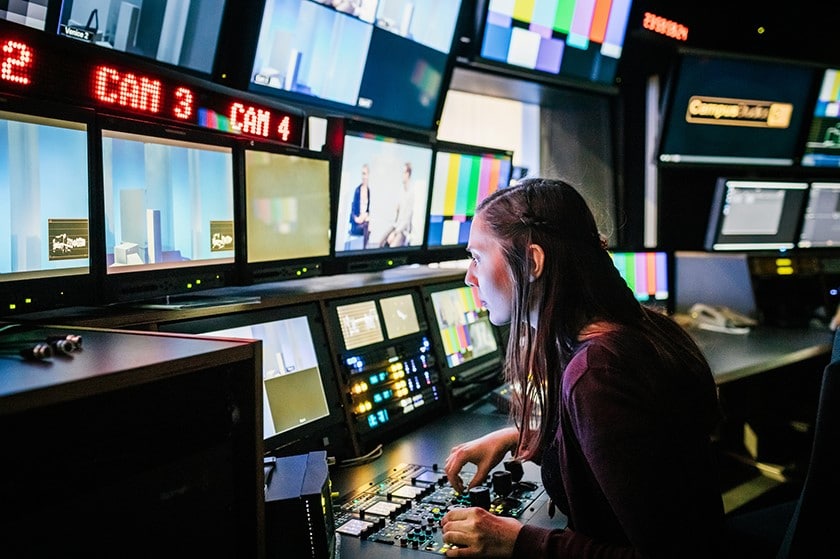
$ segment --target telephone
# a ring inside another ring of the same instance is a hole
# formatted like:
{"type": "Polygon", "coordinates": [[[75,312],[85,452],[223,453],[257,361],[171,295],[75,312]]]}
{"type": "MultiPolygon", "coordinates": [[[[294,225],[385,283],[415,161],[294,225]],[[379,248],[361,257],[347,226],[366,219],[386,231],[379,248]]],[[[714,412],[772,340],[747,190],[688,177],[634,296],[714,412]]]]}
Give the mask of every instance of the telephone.
{"type": "Polygon", "coordinates": [[[745,334],[749,332],[751,327],[756,325],[757,321],[736,311],[724,306],[713,306],[701,303],[695,303],[688,312],[697,327],[703,329],[720,332],[728,333],[745,334]]]}

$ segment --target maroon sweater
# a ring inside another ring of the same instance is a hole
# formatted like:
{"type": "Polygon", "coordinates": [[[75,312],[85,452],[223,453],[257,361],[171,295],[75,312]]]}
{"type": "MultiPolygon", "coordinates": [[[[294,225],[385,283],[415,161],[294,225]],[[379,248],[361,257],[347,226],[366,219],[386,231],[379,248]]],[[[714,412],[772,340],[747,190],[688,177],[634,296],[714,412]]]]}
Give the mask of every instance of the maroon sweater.
{"type": "Polygon", "coordinates": [[[631,332],[620,330],[583,343],[567,367],[562,382],[562,401],[558,430],[550,446],[542,451],[541,470],[545,489],[559,510],[568,517],[568,529],[553,531],[525,524],[515,544],[514,558],[692,558],[721,557],[723,510],[716,462],[710,440],[709,418],[718,402],[708,394],[715,389],[711,372],[691,375],[684,370],[669,370],[658,360],[655,346],[637,337],[631,332]]]}

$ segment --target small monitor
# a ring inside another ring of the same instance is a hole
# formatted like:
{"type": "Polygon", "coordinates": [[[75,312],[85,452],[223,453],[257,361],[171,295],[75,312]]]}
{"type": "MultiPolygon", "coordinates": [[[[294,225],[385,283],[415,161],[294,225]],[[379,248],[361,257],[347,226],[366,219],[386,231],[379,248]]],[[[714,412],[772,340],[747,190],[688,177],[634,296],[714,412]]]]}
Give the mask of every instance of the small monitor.
{"type": "Polygon", "coordinates": [[[21,1],[3,2],[0,11],[0,18],[12,22],[43,31],[47,28],[48,22],[54,19],[56,9],[55,0],[19,0],[21,1]]]}
{"type": "Polygon", "coordinates": [[[804,167],[840,167],[840,86],[840,69],[829,68],[824,71],[811,116],[811,121],[801,162],[804,167]]]}
{"type": "Polygon", "coordinates": [[[105,274],[107,296],[116,299],[110,302],[139,300],[166,295],[176,295],[213,287],[220,287],[231,281],[235,265],[233,150],[229,138],[111,119],[105,122],[101,131],[102,149],[103,200],[105,221],[105,274]]]}
{"type": "Polygon", "coordinates": [[[840,247],[840,182],[811,182],[797,246],[801,248],[833,248],[840,247]]]}
{"type": "Polygon", "coordinates": [[[509,184],[512,171],[512,152],[466,145],[437,143],[435,147],[434,166],[426,241],[428,250],[466,247],[476,206],[487,196],[509,184]]]}
{"type": "Polygon", "coordinates": [[[348,130],[345,134],[341,162],[341,169],[334,248],[337,258],[353,256],[359,264],[368,255],[376,255],[375,259],[403,257],[422,248],[425,237],[426,215],[432,164],[432,149],[430,143],[424,143],[402,136],[348,130]]]}
{"type": "Polygon", "coordinates": [[[636,299],[645,304],[667,310],[670,304],[670,266],[668,253],[663,251],[635,251],[631,252],[610,252],[611,256],[617,269],[635,295],[636,299]]]}
{"type": "Polygon", "coordinates": [[[323,322],[317,304],[303,304],[166,324],[160,326],[160,331],[196,334],[208,336],[253,339],[262,340],[262,375],[263,429],[266,454],[282,454],[315,451],[340,442],[340,438],[326,444],[324,438],[334,436],[338,427],[344,423],[344,412],[327,347],[323,322]]]}
{"type": "Polygon", "coordinates": [[[58,29],[59,35],[105,48],[124,52],[208,77],[212,72],[225,8],[226,0],[205,0],[189,2],[171,2],[164,0],[146,0],[133,2],[110,0],[63,0],[58,29]]]}
{"type": "Polygon", "coordinates": [[[807,195],[808,183],[795,181],[739,180],[718,178],[706,234],[706,249],[714,251],[726,250],[743,251],[768,250],[788,250],[794,248],[803,205],[807,195]]]}
{"type": "Polygon", "coordinates": [[[322,153],[293,149],[280,150],[267,146],[260,147],[253,144],[244,150],[244,205],[245,223],[243,245],[245,249],[245,269],[243,275],[248,282],[261,282],[316,275],[321,272],[322,261],[331,254],[330,235],[331,200],[330,159],[322,153]]]}
{"type": "Polygon", "coordinates": [[[91,132],[93,125],[93,114],[83,111],[3,97],[3,106],[0,112],[0,206],[5,215],[0,221],[0,288],[3,315],[93,302],[90,221],[91,132]]]}
{"type": "Polygon", "coordinates": [[[720,253],[677,251],[674,255],[674,311],[680,313],[688,313],[694,304],[699,303],[717,306],[722,305],[749,317],[757,318],[757,307],[747,253],[742,252],[720,253]]]}

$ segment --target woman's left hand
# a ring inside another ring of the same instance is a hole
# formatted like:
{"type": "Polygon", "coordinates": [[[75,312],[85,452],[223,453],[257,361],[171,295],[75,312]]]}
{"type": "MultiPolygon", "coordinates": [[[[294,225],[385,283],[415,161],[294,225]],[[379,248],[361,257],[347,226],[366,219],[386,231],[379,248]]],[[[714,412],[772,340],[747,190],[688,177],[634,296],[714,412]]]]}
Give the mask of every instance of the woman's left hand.
{"type": "Polygon", "coordinates": [[[446,513],[441,522],[444,543],[456,546],[446,551],[446,557],[469,557],[478,556],[490,558],[507,558],[511,556],[513,551],[515,542],[522,525],[519,521],[513,518],[494,515],[483,508],[472,507],[453,509],[446,513]]]}

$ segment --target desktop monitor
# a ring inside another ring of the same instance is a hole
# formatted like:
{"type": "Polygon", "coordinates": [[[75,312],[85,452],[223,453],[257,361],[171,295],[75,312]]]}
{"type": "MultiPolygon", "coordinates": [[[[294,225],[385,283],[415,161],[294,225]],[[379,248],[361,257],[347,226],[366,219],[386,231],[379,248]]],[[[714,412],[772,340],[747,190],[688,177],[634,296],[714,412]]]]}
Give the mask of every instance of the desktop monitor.
{"type": "Polygon", "coordinates": [[[177,2],[165,0],[120,1],[116,0],[63,0],[58,28],[58,35],[163,63],[171,67],[209,77],[213,70],[217,46],[227,0],[209,0],[177,2]]]}
{"type": "Polygon", "coordinates": [[[706,233],[706,250],[716,251],[725,250],[744,251],[767,250],[788,250],[794,248],[797,239],[796,235],[804,202],[807,195],[808,183],[793,181],[747,180],[718,178],[706,233]]]}
{"type": "Polygon", "coordinates": [[[802,166],[809,167],[840,167],[840,70],[833,68],[824,69],[817,96],[811,115],[811,121],[801,162],[802,166]]]}
{"type": "Polygon", "coordinates": [[[367,295],[325,301],[333,342],[332,346],[340,367],[340,374],[345,392],[351,403],[352,427],[362,450],[369,450],[371,445],[401,434],[406,428],[415,427],[446,406],[446,395],[439,367],[434,354],[428,325],[417,292],[413,290],[398,290],[367,295]]]}
{"type": "Polygon", "coordinates": [[[317,303],[311,303],[223,315],[199,319],[161,324],[158,330],[218,337],[257,339],[262,340],[262,376],[263,432],[265,454],[287,455],[326,449],[337,454],[352,455],[352,450],[343,432],[345,421],[344,410],[328,350],[323,321],[317,303]]]}
{"type": "Polygon", "coordinates": [[[444,374],[456,400],[471,399],[477,391],[483,392],[501,382],[503,350],[496,327],[490,322],[488,310],[483,306],[476,288],[468,286],[459,281],[423,286],[423,297],[429,316],[433,318],[432,332],[436,351],[444,374]]]}
{"type": "Polygon", "coordinates": [[[616,91],[615,80],[622,53],[632,4],[631,0],[618,0],[606,2],[546,0],[539,2],[482,0],[477,7],[481,18],[480,50],[475,62],[488,64],[523,77],[611,92],[616,91]]]}
{"type": "Polygon", "coordinates": [[[674,312],[688,314],[692,306],[698,303],[716,306],[724,306],[737,312],[753,318],[757,318],[757,305],[752,282],[748,254],[744,252],[718,253],[683,251],[677,251],[674,255],[674,312]]]}
{"type": "Polygon", "coordinates": [[[798,248],[829,248],[840,247],[840,182],[812,182],[809,190],[800,232],[797,244],[798,248]]]}
{"type": "Polygon", "coordinates": [[[101,130],[104,236],[104,295],[110,303],[136,301],[223,286],[232,281],[235,268],[235,243],[233,149],[230,138],[210,134],[111,118],[105,118],[101,130]]]}
{"type": "Polygon", "coordinates": [[[243,203],[245,220],[243,245],[244,263],[243,279],[247,282],[261,282],[317,275],[322,272],[322,263],[331,253],[331,203],[330,158],[322,153],[290,148],[284,149],[250,143],[244,150],[244,189],[238,189],[244,197],[243,203]]]}
{"type": "Polygon", "coordinates": [[[803,64],[754,57],[750,58],[687,50],[681,52],[670,75],[663,98],[662,119],[659,133],[658,160],[661,164],[692,164],[774,166],[792,166],[800,145],[800,137],[816,74],[815,69],[803,64]]]}
{"type": "Polygon", "coordinates": [[[246,63],[251,70],[247,80],[247,89],[256,93],[283,98],[287,101],[358,116],[368,120],[401,125],[415,129],[432,130],[436,128],[442,105],[442,99],[454,62],[450,56],[461,11],[461,0],[363,0],[351,2],[330,2],[310,0],[266,0],[260,14],[259,26],[252,31],[257,43],[249,48],[253,54],[246,63]]]}
{"type": "Polygon", "coordinates": [[[665,310],[670,310],[670,262],[669,253],[662,251],[638,251],[626,252],[609,252],[617,269],[637,299],[644,304],[665,310]]]}
{"type": "Polygon", "coordinates": [[[434,162],[434,171],[431,189],[426,241],[427,249],[431,251],[446,249],[462,249],[466,247],[476,206],[485,198],[497,190],[508,186],[512,172],[512,152],[508,151],[451,143],[439,143],[435,145],[434,162]]]}
{"type": "Polygon", "coordinates": [[[4,215],[0,222],[0,314],[11,314],[93,302],[93,279],[91,263],[90,190],[93,114],[86,111],[0,96],[0,206],[4,215]]]}
{"type": "Polygon", "coordinates": [[[432,144],[409,136],[347,129],[343,139],[336,226],[334,241],[335,256],[349,262],[350,269],[370,263],[378,267],[387,267],[389,263],[407,262],[407,257],[421,250],[425,239],[426,214],[432,163],[432,144]]]}

